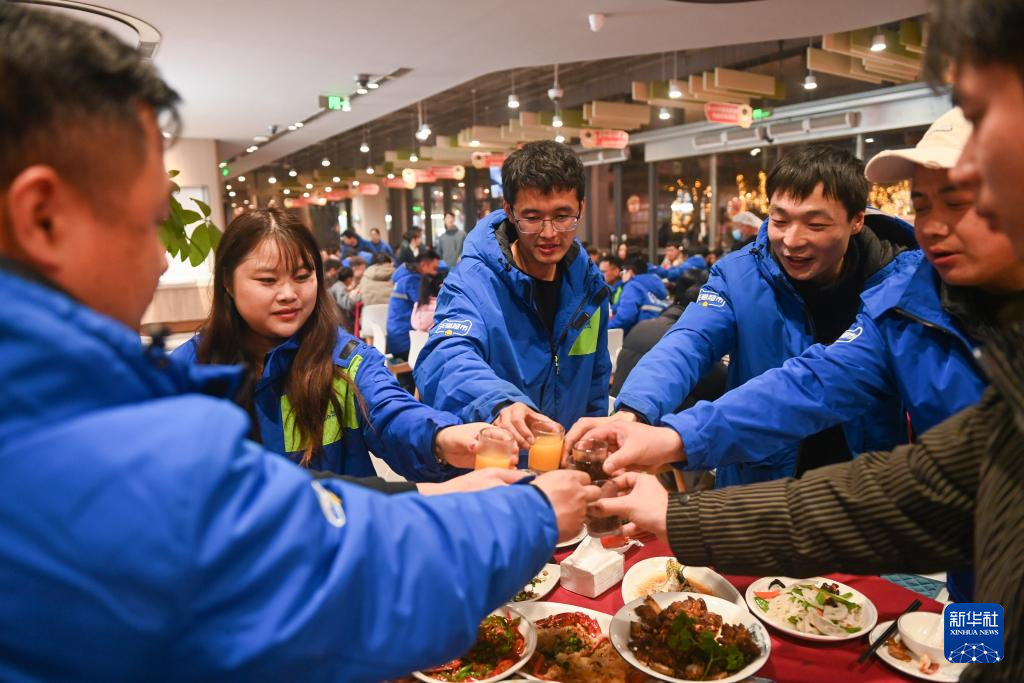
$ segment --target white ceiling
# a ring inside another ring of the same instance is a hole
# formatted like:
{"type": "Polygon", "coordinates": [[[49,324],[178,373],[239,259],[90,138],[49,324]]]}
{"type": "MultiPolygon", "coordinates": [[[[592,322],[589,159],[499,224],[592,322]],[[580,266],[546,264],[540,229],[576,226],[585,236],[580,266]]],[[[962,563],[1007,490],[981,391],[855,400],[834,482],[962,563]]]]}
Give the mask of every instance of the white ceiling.
{"type": "Polygon", "coordinates": [[[131,14],[153,24],[163,35],[155,61],[170,84],[183,95],[184,136],[219,139],[225,156],[239,152],[271,124],[286,125],[315,113],[319,94],[348,94],[355,90],[355,73],[385,74],[403,66],[414,71],[359,100],[350,113],[331,112],[299,130],[284,136],[231,165],[233,173],[243,172],[479,76],[508,68],[720,46],[813,35],[885,23],[927,11],[927,0],[770,0],[715,5],[653,0],[295,0],[284,2],[263,0],[100,0],[99,4],[131,14]],[[586,15],[595,12],[607,13],[606,24],[599,34],[589,31],[586,15]]]}

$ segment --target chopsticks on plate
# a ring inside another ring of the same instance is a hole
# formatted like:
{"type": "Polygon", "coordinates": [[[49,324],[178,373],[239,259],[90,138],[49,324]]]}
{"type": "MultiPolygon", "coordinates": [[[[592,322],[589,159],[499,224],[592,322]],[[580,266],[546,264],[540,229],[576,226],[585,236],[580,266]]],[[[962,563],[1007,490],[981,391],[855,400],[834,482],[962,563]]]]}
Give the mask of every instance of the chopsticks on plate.
{"type": "Polygon", "coordinates": [[[898,628],[899,618],[905,614],[916,611],[922,606],[922,602],[916,598],[899,616],[894,619],[892,623],[881,635],[858,659],[858,664],[863,664],[884,644],[894,635],[898,628]]]}

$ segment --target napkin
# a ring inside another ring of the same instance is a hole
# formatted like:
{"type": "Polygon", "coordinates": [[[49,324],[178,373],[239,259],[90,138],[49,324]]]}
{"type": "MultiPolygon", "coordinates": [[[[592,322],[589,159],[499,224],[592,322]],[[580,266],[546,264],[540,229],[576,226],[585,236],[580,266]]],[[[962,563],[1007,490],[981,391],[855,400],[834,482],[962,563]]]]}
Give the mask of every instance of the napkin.
{"type": "Polygon", "coordinates": [[[621,581],[624,575],[624,558],[621,554],[603,547],[599,539],[588,537],[561,564],[561,574],[560,583],[568,590],[587,597],[594,598],[621,581]]]}

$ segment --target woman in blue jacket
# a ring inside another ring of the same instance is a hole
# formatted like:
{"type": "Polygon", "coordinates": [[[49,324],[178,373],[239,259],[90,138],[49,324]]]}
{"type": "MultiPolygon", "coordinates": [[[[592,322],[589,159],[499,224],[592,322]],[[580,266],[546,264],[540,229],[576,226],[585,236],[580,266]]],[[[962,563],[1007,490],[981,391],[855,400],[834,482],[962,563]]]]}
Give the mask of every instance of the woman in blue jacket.
{"type": "Polygon", "coordinates": [[[253,438],[304,466],[344,475],[373,476],[369,450],[383,459],[396,471],[412,481],[441,481],[457,473],[451,465],[471,466],[470,448],[480,425],[464,425],[452,414],[431,409],[413,399],[393,378],[380,353],[338,327],[334,305],[324,284],[318,251],[309,230],[282,210],[270,209],[247,212],[231,222],[218,246],[211,315],[198,334],[174,354],[199,363],[246,364],[248,369],[238,402],[252,415],[253,438]],[[451,461],[443,461],[438,454],[445,454],[451,461]]]}

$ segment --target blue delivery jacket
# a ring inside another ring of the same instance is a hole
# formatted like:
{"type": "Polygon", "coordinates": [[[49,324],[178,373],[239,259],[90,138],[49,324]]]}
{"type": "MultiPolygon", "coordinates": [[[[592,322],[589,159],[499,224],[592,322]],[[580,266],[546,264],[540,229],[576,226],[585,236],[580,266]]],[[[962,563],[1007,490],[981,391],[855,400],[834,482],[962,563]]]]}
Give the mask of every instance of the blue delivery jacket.
{"type": "MultiPolygon", "coordinates": [[[[372,476],[376,474],[369,456],[371,451],[401,475],[413,481],[437,481],[449,478],[457,471],[438,464],[434,454],[434,441],[438,430],[461,422],[454,415],[434,410],[416,400],[398,384],[379,351],[339,328],[333,355],[335,365],[352,379],[363,398],[368,414],[364,415],[357,398],[343,379],[335,379],[333,388],[344,413],[338,417],[330,407],[326,416],[322,450],[319,458],[314,457],[310,468],[352,476],[372,476]]],[[[261,440],[264,446],[297,462],[301,460],[307,445],[294,429],[295,419],[285,389],[286,380],[301,341],[297,334],[269,352],[264,362],[263,373],[255,387],[254,406],[261,440]]],[[[172,356],[196,363],[199,339],[197,335],[177,349],[172,356]]]]}
{"type": "Polygon", "coordinates": [[[659,265],[651,264],[648,272],[653,273],[659,277],[673,281],[677,280],[688,270],[708,270],[708,264],[703,256],[698,254],[690,257],[680,264],[671,268],[665,268],[659,265]]]}
{"type": "Polygon", "coordinates": [[[434,325],[413,373],[425,404],[459,415],[463,420],[492,422],[502,407],[513,402],[522,402],[568,428],[580,417],[607,415],[611,364],[607,347],[608,289],[596,267],[576,240],[565,257],[560,304],[552,335],[546,328],[532,299],[533,279],[514,266],[509,248],[517,233],[501,209],[483,218],[466,238],[462,260],[445,281],[438,298],[434,325]]]}
{"type": "Polygon", "coordinates": [[[411,314],[419,296],[420,275],[414,264],[405,264],[397,268],[392,276],[393,286],[389,301],[388,315],[386,327],[387,342],[386,347],[388,353],[406,356],[410,349],[411,314]]]}
{"type": "Polygon", "coordinates": [[[374,255],[381,253],[385,253],[394,258],[394,250],[388,243],[382,240],[381,242],[375,244],[371,241],[367,241],[366,247],[369,252],[374,255]]]}
{"type": "MultiPolygon", "coordinates": [[[[689,410],[663,418],[663,422],[679,432],[693,467],[711,468],[717,463],[754,461],[820,430],[855,419],[878,404],[897,396],[906,408],[914,434],[922,433],[979,400],[987,383],[973,356],[976,343],[959,329],[941,303],[939,275],[919,250],[898,255],[892,273],[882,283],[862,294],[863,308],[850,328],[832,345],[813,344],[806,352],[755,378],[710,404],[704,400],[689,410]]],[[[948,584],[952,600],[969,600],[972,579],[970,573],[949,572],[948,584]]]]}
{"type": "MultiPolygon", "coordinates": [[[[730,355],[727,389],[733,389],[800,354],[815,343],[804,304],[770,251],[766,220],[754,242],[720,260],[711,269],[710,276],[695,303],[689,305],[675,325],[634,368],[618,396],[617,407],[626,406],[640,413],[650,424],[658,424],[664,416],[670,415],[713,364],[725,355],[730,355]]],[[[851,451],[887,450],[906,439],[905,415],[898,400],[893,398],[843,426],[851,451]]],[[[717,463],[716,485],[723,486],[775,479],[793,475],[799,444],[790,444],[758,460],[728,461],[717,463]]],[[[881,237],[889,235],[895,240],[912,241],[912,228],[904,222],[884,214],[872,213],[865,217],[865,226],[881,237]]],[[[894,269],[895,259],[867,279],[866,290],[883,281],[894,269]]],[[[688,461],[688,467],[697,468],[699,460],[688,461]]]]}
{"type": "Polygon", "coordinates": [[[627,334],[637,322],[658,317],[670,304],[666,287],[658,276],[651,273],[645,273],[639,275],[635,275],[623,286],[621,295],[614,316],[609,324],[609,328],[621,328],[627,334]]]}
{"type": "Polygon", "coordinates": [[[223,390],[236,369],[179,363],[155,349],[143,349],[136,332],[81,305],[56,290],[0,267],[0,290],[6,302],[0,316],[0,468],[0,681],[318,681],[375,682],[452,659],[473,643],[480,619],[519,590],[542,566],[553,550],[557,534],[555,515],[541,493],[532,486],[509,486],[471,494],[425,497],[412,493],[390,496],[339,480],[316,481],[289,461],[245,439],[250,423],[240,407],[202,392],[223,390]]]}

